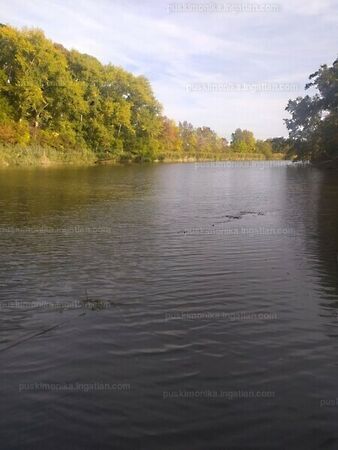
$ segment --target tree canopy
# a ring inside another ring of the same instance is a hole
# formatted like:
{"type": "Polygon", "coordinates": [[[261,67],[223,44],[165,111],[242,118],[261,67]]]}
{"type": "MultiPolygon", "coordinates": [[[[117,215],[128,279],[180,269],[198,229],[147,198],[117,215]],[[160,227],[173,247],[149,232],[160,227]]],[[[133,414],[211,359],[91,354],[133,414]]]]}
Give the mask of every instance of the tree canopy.
{"type": "Polygon", "coordinates": [[[331,66],[323,65],[314,73],[309,76],[310,81],[305,87],[306,89],[315,88],[318,92],[312,96],[299,97],[294,100],[290,100],[286,109],[290,114],[291,118],[285,120],[289,133],[291,144],[290,153],[294,154],[297,159],[317,161],[333,159],[338,157],[338,59],[331,66]]]}

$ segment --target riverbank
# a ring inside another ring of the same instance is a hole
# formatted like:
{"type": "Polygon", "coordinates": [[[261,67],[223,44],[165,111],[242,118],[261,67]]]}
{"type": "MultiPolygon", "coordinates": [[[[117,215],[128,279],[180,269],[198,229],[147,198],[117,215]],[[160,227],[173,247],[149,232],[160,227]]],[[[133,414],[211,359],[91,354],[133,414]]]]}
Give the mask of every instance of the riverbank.
{"type": "Polygon", "coordinates": [[[124,163],[160,162],[167,163],[211,162],[220,161],[248,161],[253,160],[257,161],[272,160],[280,160],[284,159],[284,154],[273,154],[273,158],[266,158],[265,154],[257,153],[243,154],[230,151],[223,154],[216,154],[211,157],[209,155],[191,156],[178,155],[177,157],[169,156],[171,157],[162,156],[152,161],[128,158],[109,158],[105,159],[99,158],[93,151],[86,149],[57,149],[50,147],[46,147],[34,146],[30,147],[8,146],[0,146],[0,168],[13,167],[42,167],[65,166],[70,165],[75,166],[114,165],[124,163]]]}
{"type": "Polygon", "coordinates": [[[30,146],[32,147],[8,146],[0,146],[0,167],[46,167],[62,165],[93,165],[97,159],[97,157],[92,151],[85,149],[73,149],[69,150],[57,149],[50,147],[30,146]]]}

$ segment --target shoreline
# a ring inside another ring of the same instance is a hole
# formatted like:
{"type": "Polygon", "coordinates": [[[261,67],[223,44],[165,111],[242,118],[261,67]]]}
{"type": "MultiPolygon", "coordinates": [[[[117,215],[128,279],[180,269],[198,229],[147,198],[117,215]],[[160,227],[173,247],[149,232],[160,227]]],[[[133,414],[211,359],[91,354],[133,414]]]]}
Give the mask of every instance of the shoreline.
{"type": "Polygon", "coordinates": [[[284,154],[275,154],[273,158],[266,158],[265,155],[258,153],[242,154],[233,152],[223,155],[217,154],[213,157],[203,157],[185,156],[181,155],[176,158],[166,157],[162,157],[152,160],[141,160],[126,158],[116,159],[112,158],[108,159],[99,159],[97,155],[90,150],[82,149],[65,151],[52,148],[34,147],[27,147],[26,148],[1,146],[0,149],[0,169],[25,168],[41,168],[64,167],[84,167],[107,166],[122,166],[134,164],[158,164],[162,163],[166,164],[171,163],[203,163],[253,161],[284,161],[284,154]]]}

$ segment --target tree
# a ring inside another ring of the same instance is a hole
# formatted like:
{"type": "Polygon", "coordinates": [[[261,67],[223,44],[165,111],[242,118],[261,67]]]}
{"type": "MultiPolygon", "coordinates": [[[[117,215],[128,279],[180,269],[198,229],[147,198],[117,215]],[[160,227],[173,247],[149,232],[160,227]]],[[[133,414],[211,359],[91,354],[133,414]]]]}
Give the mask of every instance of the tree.
{"type": "Polygon", "coordinates": [[[273,154],[272,150],[272,146],[270,142],[268,141],[257,140],[256,143],[256,152],[264,155],[266,159],[268,159],[272,158],[273,154]]]}
{"type": "Polygon", "coordinates": [[[241,130],[239,127],[232,135],[232,140],[231,145],[232,149],[236,152],[245,153],[251,153],[255,152],[255,145],[256,141],[252,132],[247,130],[241,130]]]}
{"type": "Polygon", "coordinates": [[[286,109],[291,115],[291,119],[285,119],[286,124],[289,131],[289,136],[293,146],[293,152],[298,159],[309,159],[315,161],[336,158],[338,155],[338,60],[336,60],[330,68],[326,65],[322,65],[318,71],[309,76],[310,82],[305,86],[306,90],[312,87],[316,88],[319,92],[312,96],[299,97],[294,100],[290,100],[286,109]]]}
{"type": "Polygon", "coordinates": [[[197,140],[196,133],[192,124],[186,121],[182,122],[179,122],[179,134],[183,144],[183,152],[188,155],[192,156],[196,156],[197,146],[197,140]]]}
{"type": "Polygon", "coordinates": [[[182,153],[183,143],[180,134],[179,128],[174,121],[163,115],[162,120],[162,128],[160,136],[160,149],[161,157],[164,158],[166,154],[168,157],[173,159],[182,157],[182,153]]]}

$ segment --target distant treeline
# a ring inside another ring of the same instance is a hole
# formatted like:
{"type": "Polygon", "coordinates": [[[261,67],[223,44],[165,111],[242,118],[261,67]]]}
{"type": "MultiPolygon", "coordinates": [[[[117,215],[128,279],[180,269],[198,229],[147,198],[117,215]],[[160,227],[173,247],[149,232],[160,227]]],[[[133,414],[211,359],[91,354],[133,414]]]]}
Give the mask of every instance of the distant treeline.
{"type": "Polygon", "coordinates": [[[318,92],[312,96],[299,97],[294,100],[290,100],[286,109],[291,114],[291,119],[284,120],[289,130],[290,144],[290,148],[289,155],[302,160],[310,160],[316,162],[334,160],[337,162],[338,156],[338,60],[336,60],[331,67],[323,65],[314,73],[309,76],[310,81],[305,87],[306,89],[315,88],[318,92]]]}
{"type": "Polygon", "coordinates": [[[287,140],[280,138],[264,141],[256,141],[251,131],[237,129],[233,134],[231,144],[208,127],[195,127],[187,122],[177,124],[162,114],[162,107],[155,97],[149,82],[144,76],[135,76],[122,68],[110,64],[104,65],[92,56],[73,50],[68,50],[46,38],[43,32],[37,29],[18,29],[5,25],[0,25],[0,144],[6,146],[46,148],[65,153],[72,150],[85,149],[94,153],[98,159],[145,161],[168,159],[221,159],[231,154],[259,154],[266,158],[272,157],[274,153],[284,153],[288,148],[287,140]]]}

